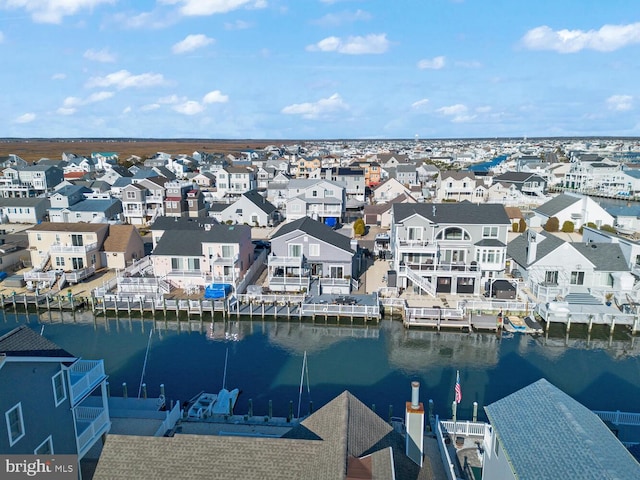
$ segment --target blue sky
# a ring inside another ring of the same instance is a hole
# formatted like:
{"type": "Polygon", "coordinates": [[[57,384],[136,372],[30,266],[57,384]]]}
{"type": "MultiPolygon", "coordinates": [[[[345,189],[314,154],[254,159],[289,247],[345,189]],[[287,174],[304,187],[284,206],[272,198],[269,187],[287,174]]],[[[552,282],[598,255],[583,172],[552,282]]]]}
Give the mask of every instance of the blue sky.
{"type": "Polygon", "coordinates": [[[121,137],[258,139],[427,138],[534,136],[640,136],[640,11],[636,1],[620,0],[209,0],[0,0],[1,137],[121,137]]]}

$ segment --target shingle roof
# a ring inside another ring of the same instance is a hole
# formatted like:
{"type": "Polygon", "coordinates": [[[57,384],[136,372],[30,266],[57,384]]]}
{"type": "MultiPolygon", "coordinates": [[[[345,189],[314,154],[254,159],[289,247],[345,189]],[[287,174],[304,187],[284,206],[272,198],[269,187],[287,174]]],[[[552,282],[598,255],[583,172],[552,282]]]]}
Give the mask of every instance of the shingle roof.
{"type": "MultiPolygon", "coordinates": [[[[151,231],[184,230],[203,230],[206,224],[216,225],[219,223],[215,218],[209,217],[196,218],[182,217],[159,216],[150,228],[151,231]]],[[[227,208],[228,204],[222,204],[227,208]]]]}
{"type": "Polygon", "coordinates": [[[0,197],[0,207],[10,206],[13,207],[28,207],[35,206],[43,202],[48,202],[49,200],[43,197],[0,197]]]}
{"type": "Polygon", "coordinates": [[[354,253],[351,247],[351,243],[350,239],[343,235],[338,233],[328,226],[309,217],[303,217],[299,219],[282,225],[272,237],[277,238],[294,231],[299,230],[348,252],[354,253]]]}
{"type": "Polygon", "coordinates": [[[22,325],[0,337],[0,354],[13,357],[52,357],[75,358],[72,354],[63,349],[55,343],[40,335],[27,326],[22,325]]]}
{"type": "Polygon", "coordinates": [[[485,411],[507,455],[516,477],[522,480],[574,478],[599,480],[640,478],[640,465],[598,416],[545,379],[542,379],[486,407],[485,411]]]}
{"type": "Polygon", "coordinates": [[[112,198],[108,199],[87,199],[79,202],[66,208],[70,211],[79,212],[104,212],[114,206],[121,203],[119,199],[112,198]]]}
{"type": "Polygon", "coordinates": [[[131,240],[132,236],[136,235],[136,228],[131,225],[111,225],[109,228],[109,233],[105,240],[103,248],[104,252],[124,252],[131,240]]]}
{"type": "Polygon", "coordinates": [[[474,204],[467,201],[462,202],[434,204],[418,203],[399,203],[393,205],[393,214],[395,222],[400,222],[412,215],[417,214],[433,222],[443,224],[509,224],[511,223],[502,204],[474,204]]]}
{"type": "Polygon", "coordinates": [[[205,230],[201,228],[197,230],[189,230],[187,234],[184,230],[174,229],[168,229],[161,237],[156,247],[153,251],[153,255],[196,256],[203,256],[202,243],[215,243],[236,244],[245,238],[250,237],[251,233],[251,227],[244,225],[211,225],[211,230],[205,230]]]}
{"type": "Polygon", "coordinates": [[[572,195],[564,193],[553,198],[547,202],[540,206],[534,210],[537,213],[550,217],[555,215],[570,206],[578,202],[582,201],[582,197],[572,195]]]}
{"type": "Polygon", "coordinates": [[[72,223],[44,222],[35,226],[28,230],[31,231],[43,231],[48,232],[52,231],[57,232],[98,232],[105,228],[106,224],[77,223],[72,223]]]}
{"type": "Polygon", "coordinates": [[[270,214],[277,209],[273,204],[268,201],[260,194],[256,190],[252,190],[242,194],[248,199],[258,208],[267,214],[270,214]]]}
{"type": "Polygon", "coordinates": [[[427,458],[422,470],[404,455],[404,440],[391,426],[348,392],[344,392],[306,419],[282,438],[258,438],[227,436],[179,435],[172,437],[138,437],[108,434],[93,480],[112,480],[146,478],[161,480],[179,478],[185,480],[211,478],[240,478],[248,480],[292,479],[325,480],[342,480],[346,478],[349,458],[371,455],[372,478],[391,478],[391,469],[395,466],[395,478],[411,480],[431,478],[431,469],[427,458]],[[388,448],[393,446],[393,462],[388,448]]]}

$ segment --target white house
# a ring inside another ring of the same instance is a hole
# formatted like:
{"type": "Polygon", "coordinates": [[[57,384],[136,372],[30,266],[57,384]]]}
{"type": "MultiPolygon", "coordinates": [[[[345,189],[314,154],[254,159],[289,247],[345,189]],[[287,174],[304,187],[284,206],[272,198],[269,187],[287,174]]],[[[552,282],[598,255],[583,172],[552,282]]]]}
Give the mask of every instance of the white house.
{"type": "Polygon", "coordinates": [[[566,192],[551,199],[534,210],[534,223],[530,226],[544,226],[551,216],[558,218],[561,229],[565,221],[572,221],[576,230],[588,223],[593,223],[599,227],[603,225],[613,225],[614,221],[613,216],[609,213],[594,200],[587,196],[576,193],[566,193],[566,192]]]}

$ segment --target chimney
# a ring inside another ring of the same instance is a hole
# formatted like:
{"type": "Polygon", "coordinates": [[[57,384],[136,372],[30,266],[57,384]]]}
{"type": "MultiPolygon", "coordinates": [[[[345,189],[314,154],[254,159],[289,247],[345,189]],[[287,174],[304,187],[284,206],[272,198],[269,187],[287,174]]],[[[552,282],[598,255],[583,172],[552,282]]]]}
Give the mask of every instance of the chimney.
{"type": "Polygon", "coordinates": [[[536,260],[537,252],[537,233],[529,229],[527,232],[527,245],[526,249],[527,257],[527,265],[531,265],[536,260]]]}
{"type": "Polygon", "coordinates": [[[406,430],[406,444],[405,453],[413,462],[420,466],[423,466],[424,438],[424,409],[423,405],[419,400],[419,382],[415,381],[411,382],[412,393],[410,402],[406,402],[405,424],[406,430]]]}

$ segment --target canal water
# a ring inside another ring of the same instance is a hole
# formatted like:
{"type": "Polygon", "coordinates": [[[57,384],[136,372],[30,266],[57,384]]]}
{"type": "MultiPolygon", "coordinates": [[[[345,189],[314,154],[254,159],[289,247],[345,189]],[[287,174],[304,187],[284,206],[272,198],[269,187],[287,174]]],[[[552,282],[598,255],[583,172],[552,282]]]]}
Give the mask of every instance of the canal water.
{"type": "Polygon", "coordinates": [[[210,330],[210,322],[193,322],[179,331],[163,327],[165,322],[145,320],[113,319],[73,323],[71,319],[41,324],[36,317],[6,315],[0,314],[0,335],[24,323],[73,354],[86,359],[104,359],[112,395],[121,395],[123,382],[127,383],[129,396],[137,396],[143,375],[150,396],[157,396],[163,383],[168,400],[185,401],[202,391],[215,393],[222,387],[227,354],[226,387],[241,389],[235,413],[246,413],[252,398],[255,415],[267,414],[270,399],[276,416],[286,416],[293,401],[293,413],[297,413],[304,352],[309,369],[304,376],[300,414],[309,412],[309,401],[317,409],[345,390],[350,391],[385,418],[390,414],[403,417],[404,402],[410,399],[410,380],[420,380],[420,401],[434,400],[435,413],[450,418],[456,371],[459,370],[463,396],[457,412],[460,419],[471,419],[473,401],[479,402],[479,418],[484,419],[483,407],[543,377],[591,409],[602,410],[640,411],[640,347],[637,341],[622,332],[609,339],[606,331],[597,331],[588,339],[578,331],[567,340],[561,330],[549,338],[515,334],[506,337],[490,334],[406,330],[399,321],[386,320],[372,327],[338,327],[283,321],[263,321],[218,322],[210,330]]]}

